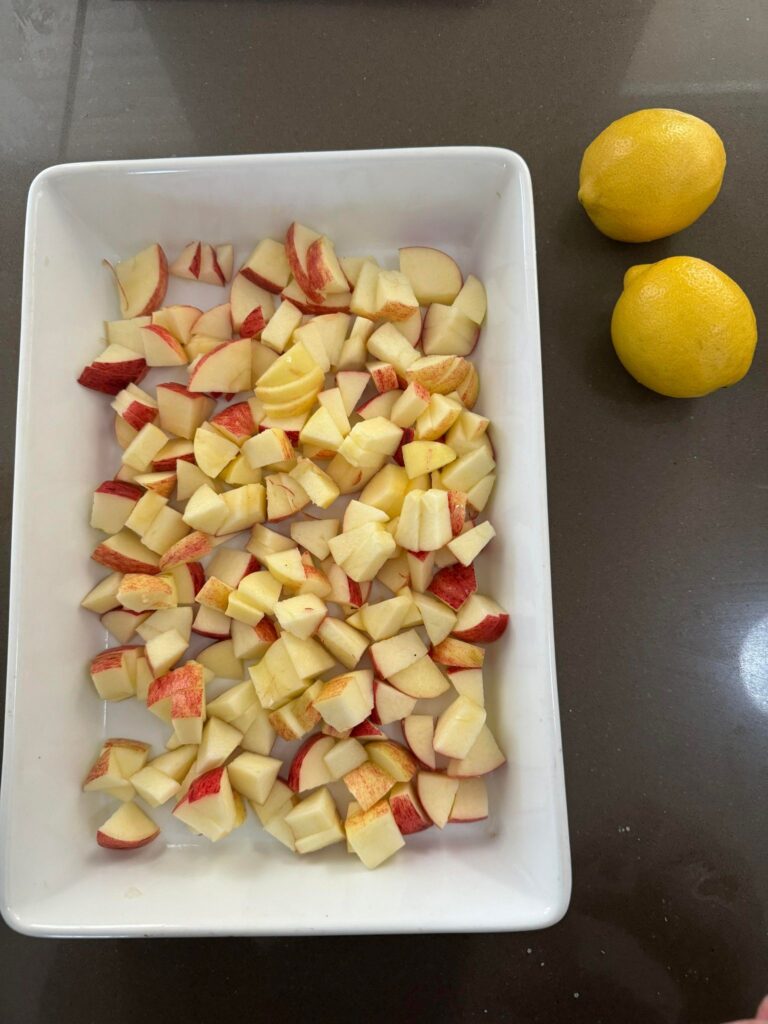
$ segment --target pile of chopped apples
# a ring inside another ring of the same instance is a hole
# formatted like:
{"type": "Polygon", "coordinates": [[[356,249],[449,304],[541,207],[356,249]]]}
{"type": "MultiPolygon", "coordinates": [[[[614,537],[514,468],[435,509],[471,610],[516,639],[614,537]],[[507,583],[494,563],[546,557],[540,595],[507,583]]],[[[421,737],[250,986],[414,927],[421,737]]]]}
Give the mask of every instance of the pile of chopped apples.
{"type": "Polygon", "coordinates": [[[495,483],[495,461],[486,418],[475,412],[479,377],[469,359],[486,315],[486,289],[444,252],[420,246],[400,249],[398,270],[383,269],[371,258],[338,258],[330,239],[294,222],[282,242],[264,239],[232,280],[233,246],[192,242],[169,268],[160,244],[112,267],[123,318],[106,323],[106,349],[80,375],[80,384],[113,397],[116,436],[123,453],[119,471],[93,493],[91,526],[103,534],[91,557],[111,571],[83,598],[82,607],[97,614],[117,645],[94,656],[89,670],[97,695],[105,701],[138,700],[171,729],[165,751],[154,757],[141,740],[108,739],[86,777],[84,790],[104,792],[122,803],[96,833],[101,847],[130,850],[151,842],[161,831],[145,810],[171,802],[175,818],[215,842],[244,823],[248,803],[267,832],[300,855],[343,842],[370,869],[390,858],[414,832],[488,817],[485,777],[505,760],[486,719],[483,678],[484,646],[504,634],[509,616],[476,586],[475,560],[496,534],[489,520],[479,521],[495,483]],[[228,301],[206,311],[187,305],[163,306],[169,275],[230,288],[228,301]],[[158,383],[153,392],[138,386],[153,367],[179,367],[183,381],[158,383]],[[272,755],[277,737],[298,746],[285,760],[272,755]],[[192,657],[192,634],[212,640],[192,657]],[[213,680],[229,681],[215,698],[206,692],[213,680]]]}

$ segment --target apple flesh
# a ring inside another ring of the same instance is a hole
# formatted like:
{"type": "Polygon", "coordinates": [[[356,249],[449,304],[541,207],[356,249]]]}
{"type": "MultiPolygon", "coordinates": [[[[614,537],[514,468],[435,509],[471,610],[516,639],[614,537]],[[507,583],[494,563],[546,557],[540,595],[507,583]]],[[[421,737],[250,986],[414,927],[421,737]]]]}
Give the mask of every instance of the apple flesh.
{"type": "Polygon", "coordinates": [[[161,306],[166,294],[168,279],[168,266],[165,252],[159,244],[154,244],[142,250],[130,259],[120,261],[112,268],[116,283],[121,312],[124,319],[150,314],[161,306]]]}
{"type": "Polygon", "coordinates": [[[405,845],[402,835],[389,803],[385,799],[367,809],[347,817],[345,824],[346,837],[350,848],[360,859],[366,868],[374,869],[392,856],[405,845]]]}
{"type": "Polygon", "coordinates": [[[480,778],[460,779],[456,795],[449,819],[450,823],[472,823],[488,818],[489,809],[487,788],[484,779],[480,778]]]}
{"type": "Polygon", "coordinates": [[[417,778],[417,789],[418,797],[425,812],[431,820],[438,828],[443,829],[448,822],[458,788],[458,780],[438,772],[420,772],[417,778]]]}
{"type": "Polygon", "coordinates": [[[451,759],[448,764],[447,771],[448,775],[457,779],[483,776],[492,772],[505,763],[506,759],[488,726],[484,725],[468,754],[463,759],[451,759]]]}
{"type": "Polygon", "coordinates": [[[289,281],[291,272],[284,245],[268,237],[259,242],[244,265],[240,268],[240,273],[248,280],[272,293],[279,294],[289,281]]]}
{"type": "Polygon", "coordinates": [[[407,745],[417,760],[423,767],[434,770],[436,766],[434,743],[434,719],[431,715],[412,714],[403,719],[402,726],[403,736],[407,745]]]}
{"type": "Polygon", "coordinates": [[[408,279],[420,306],[435,303],[452,303],[459,294],[462,287],[462,274],[456,262],[447,254],[438,249],[420,246],[413,246],[400,249],[400,270],[408,279]]]}
{"type": "Polygon", "coordinates": [[[453,629],[453,636],[460,640],[472,643],[486,643],[493,642],[501,637],[506,630],[509,622],[509,615],[496,602],[485,596],[473,594],[459,610],[456,624],[453,629]]]}
{"type": "Polygon", "coordinates": [[[160,831],[159,827],[134,803],[125,803],[106,820],[97,831],[96,838],[98,845],[105,849],[116,850],[133,850],[147,845],[158,837],[160,831]]]}

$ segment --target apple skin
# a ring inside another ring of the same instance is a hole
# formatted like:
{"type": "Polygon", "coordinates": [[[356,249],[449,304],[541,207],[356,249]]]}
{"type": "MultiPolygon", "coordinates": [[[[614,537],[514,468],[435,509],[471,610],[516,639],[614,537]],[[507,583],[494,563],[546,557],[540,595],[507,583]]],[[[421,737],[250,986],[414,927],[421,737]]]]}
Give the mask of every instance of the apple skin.
{"type": "MultiPolygon", "coordinates": [[[[477,583],[474,569],[472,565],[466,567],[459,563],[439,569],[428,586],[427,590],[455,611],[459,609],[477,589],[477,583]]],[[[481,639],[480,637],[461,635],[460,639],[471,640],[481,639]]]]}
{"type": "Polygon", "coordinates": [[[160,560],[159,571],[189,562],[197,561],[212,552],[214,544],[210,536],[199,531],[193,531],[168,549],[160,560]]]}
{"type": "Polygon", "coordinates": [[[146,362],[143,357],[116,363],[101,363],[97,361],[85,367],[78,378],[78,383],[91,390],[115,396],[131,383],[138,384],[146,376],[148,369],[146,362]]]}
{"type": "Polygon", "coordinates": [[[240,328],[239,334],[241,338],[253,338],[260,334],[264,330],[266,323],[261,306],[257,306],[246,316],[240,328]]]}
{"type": "Polygon", "coordinates": [[[307,268],[302,264],[296,243],[297,223],[293,222],[286,231],[285,244],[286,254],[291,271],[300,288],[311,302],[320,304],[323,300],[322,293],[314,288],[307,268]]]}
{"type": "Polygon", "coordinates": [[[415,432],[413,427],[403,428],[403,433],[398,447],[393,455],[393,459],[399,466],[404,467],[404,458],[402,452],[404,446],[414,440],[415,432]]]}
{"type": "Polygon", "coordinates": [[[301,771],[303,763],[307,755],[316,744],[327,738],[321,733],[316,733],[308,738],[300,747],[296,753],[291,763],[288,776],[287,783],[290,789],[296,792],[300,792],[301,775],[301,771]]]}
{"type": "Polygon", "coordinates": [[[415,794],[413,787],[409,782],[395,787],[389,796],[390,809],[401,834],[405,835],[414,834],[432,827],[432,823],[421,807],[415,794]]]}
{"type": "Polygon", "coordinates": [[[137,501],[141,498],[144,492],[143,488],[125,481],[113,480],[109,480],[104,482],[96,489],[96,493],[101,493],[113,495],[137,501]]]}
{"type": "Polygon", "coordinates": [[[506,612],[498,615],[488,616],[472,628],[452,633],[456,638],[471,643],[487,643],[494,642],[502,636],[508,627],[509,616],[506,612]]]}
{"type": "Polygon", "coordinates": [[[378,726],[368,720],[354,727],[350,732],[350,736],[357,739],[370,739],[374,740],[379,739],[383,740],[388,738],[386,733],[378,726]]]}
{"type": "Polygon", "coordinates": [[[106,849],[117,850],[131,850],[140,848],[147,845],[156,839],[160,832],[158,827],[154,832],[145,837],[140,840],[134,841],[126,841],[115,838],[99,830],[96,832],[96,839],[99,846],[106,849]]]}
{"type": "Polygon", "coordinates": [[[231,439],[246,439],[254,435],[257,429],[250,406],[246,400],[235,404],[224,409],[211,418],[209,422],[218,427],[231,439]]]}

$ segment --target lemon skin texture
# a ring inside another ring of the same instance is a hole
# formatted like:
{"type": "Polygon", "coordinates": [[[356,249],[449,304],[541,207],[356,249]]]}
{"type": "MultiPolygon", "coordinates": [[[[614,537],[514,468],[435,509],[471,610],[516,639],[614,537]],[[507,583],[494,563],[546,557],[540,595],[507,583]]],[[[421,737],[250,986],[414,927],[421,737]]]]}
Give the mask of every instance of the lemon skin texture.
{"type": "Polygon", "coordinates": [[[751,365],[757,340],[756,318],[748,298],[736,282],[711,264],[693,257],[677,256],[653,264],[631,267],[625,275],[624,289],[615,306],[611,324],[612,339],[617,355],[628,372],[640,383],[662,395],[681,398],[701,397],[721,388],[733,385],[744,377],[751,365]]]}
{"type": "Polygon", "coordinates": [[[677,110],[656,108],[636,111],[612,123],[591,142],[583,156],[580,171],[578,198],[595,226],[607,236],[620,241],[638,243],[666,237],[688,227],[702,215],[718,195],[726,166],[726,152],[721,138],[712,126],[697,117],[677,110]]]}

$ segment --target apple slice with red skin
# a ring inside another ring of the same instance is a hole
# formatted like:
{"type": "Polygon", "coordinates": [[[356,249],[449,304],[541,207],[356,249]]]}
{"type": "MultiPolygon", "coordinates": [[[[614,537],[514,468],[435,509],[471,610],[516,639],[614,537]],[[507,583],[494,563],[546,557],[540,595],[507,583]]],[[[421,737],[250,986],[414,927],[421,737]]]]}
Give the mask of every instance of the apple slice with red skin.
{"type": "Polygon", "coordinates": [[[435,752],[433,745],[435,719],[429,715],[411,714],[402,721],[403,737],[409,749],[423,767],[434,770],[436,766],[435,752]]]}
{"type": "Polygon", "coordinates": [[[166,294],[168,281],[168,266],[165,252],[159,244],[153,244],[138,253],[132,258],[120,261],[113,267],[106,261],[113,273],[117,287],[122,316],[126,319],[150,314],[161,306],[166,294]]]}
{"type": "Polygon", "coordinates": [[[485,656],[485,652],[482,648],[458,638],[451,636],[431,648],[429,653],[433,660],[447,668],[468,669],[482,668],[485,656]]]}
{"type": "Polygon", "coordinates": [[[319,236],[309,246],[306,253],[306,260],[307,274],[310,286],[316,293],[329,294],[343,293],[349,291],[349,283],[336,255],[333,243],[325,236],[319,236]]]}
{"type": "Polygon", "coordinates": [[[282,298],[292,303],[304,313],[310,315],[320,315],[332,313],[350,313],[351,294],[349,292],[320,296],[318,300],[312,298],[303,291],[296,280],[290,282],[281,294],[282,298]]]}
{"type": "Polygon", "coordinates": [[[388,798],[391,811],[400,832],[404,835],[414,834],[432,827],[432,822],[423,810],[416,794],[415,788],[412,782],[403,782],[396,785],[391,791],[388,798]]]}
{"type": "Polygon", "coordinates": [[[453,807],[448,822],[460,824],[477,822],[488,818],[488,796],[487,789],[484,779],[480,778],[460,779],[453,807]]]}
{"type": "Polygon", "coordinates": [[[370,719],[356,726],[350,731],[349,735],[356,739],[364,741],[371,740],[385,740],[388,738],[386,733],[370,719]]]}
{"type": "Polygon", "coordinates": [[[452,534],[455,537],[461,534],[467,517],[467,495],[464,491],[448,490],[448,497],[449,511],[451,522],[452,534]]]}
{"type": "Polygon", "coordinates": [[[97,831],[96,838],[98,845],[105,849],[116,850],[133,850],[147,845],[159,835],[160,829],[134,802],[124,804],[107,819],[97,831]]]}
{"type": "Polygon", "coordinates": [[[239,273],[233,280],[230,293],[230,303],[233,328],[242,337],[255,337],[259,335],[273,315],[275,310],[274,299],[272,293],[254,283],[243,275],[239,273]]]}
{"type": "Polygon", "coordinates": [[[473,594],[460,609],[452,634],[455,638],[471,643],[488,643],[499,639],[508,627],[509,615],[495,602],[486,596],[473,594]]]}
{"type": "MultiPolygon", "coordinates": [[[[477,590],[477,583],[473,565],[465,566],[458,563],[441,568],[432,579],[427,589],[432,594],[455,611],[460,610],[477,590]]],[[[454,636],[459,626],[459,619],[453,629],[454,636]]],[[[476,639],[473,637],[462,637],[466,639],[476,639]]]]}
{"type": "Polygon", "coordinates": [[[153,472],[171,471],[175,472],[177,461],[195,462],[193,443],[185,438],[173,438],[164,445],[152,461],[152,468],[153,472]]]}
{"type": "Polygon", "coordinates": [[[290,279],[291,272],[284,245],[270,238],[266,238],[259,242],[244,265],[240,268],[240,273],[253,283],[272,293],[279,294],[288,283],[290,279]]]}
{"type": "Polygon", "coordinates": [[[147,422],[154,422],[159,412],[157,404],[152,397],[135,385],[130,385],[118,394],[112,403],[112,407],[121,418],[138,432],[147,422]]]}
{"type": "Polygon", "coordinates": [[[247,400],[233,404],[222,410],[208,421],[213,425],[227,438],[240,446],[249,438],[257,433],[257,425],[254,421],[251,408],[247,400]]]}
{"type": "Polygon", "coordinates": [[[169,266],[169,275],[188,280],[197,280],[200,274],[202,247],[202,242],[194,241],[187,244],[179,255],[169,266]]]}
{"type": "Polygon", "coordinates": [[[143,545],[139,539],[130,530],[123,529],[118,533],[109,537],[96,546],[91,556],[94,561],[116,571],[124,573],[140,573],[155,574],[160,572],[159,557],[143,545]]]}
{"type": "Polygon", "coordinates": [[[132,510],[144,493],[142,488],[131,483],[114,480],[106,480],[94,492],[90,524],[93,528],[101,530],[111,535],[118,533],[123,527],[132,510]]]}
{"type": "Polygon", "coordinates": [[[332,779],[324,760],[324,756],[331,750],[335,743],[334,737],[326,736],[320,733],[316,733],[308,738],[299,748],[290,765],[287,783],[291,790],[295,792],[302,792],[330,783],[332,779]]]}
{"type": "Polygon", "coordinates": [[[420,305],[430,305],[434,303],[452,303],[461,290],[463,281],[461,272],[455,261],[447,254],[435,248],[420,246],[411,246],[400,249],[400,269],[408,278],[420,305]]]}
{"type": "Polygon", "coordinates": [[[187,353],[183,346],[168,329],[162,326],[152,324],[141,328],[144,344],[146,362],[149,367],[161,367],[185,365],[189,362],[187,353]]]}
{"type": "Polygon", "coordinates": [[[99,357],[83,369],[77,382],[88,389],[115,396],[130,384],[138,384],[149,371],[144,357],[131,350],[118,345],[109,345],[99,357]]]}
{"type": "Polygon", "coordinates": [[[188,386],[189,391],[197,393],[202,392],[208,394],[216,392],[233,393],[250,390],[251,380],[251,344],[249,339],[244,338],[229,342],[224,342],[197,360],[191,368],[188,386]]]}
{"type": "Polygon", "coordinates": [[[191,332],[191,337],[201,336],[230,341],[233,331],[231,304],[227,302],[216,306],[202,313],[193,326],[191,332]]]}
{"type": "MultiPolygon", "coordinates": [[[[165,571],[188,562],[195,562],[209,554],[213,550],[214,542],[212,537],[199,531],[193,531],[170,547],[160,559],[160,567],[154,571],[165,571]]],[[[137,571],[135,570],[122,570],[126,571],[137,571]]]]}
{"type": "Polygon", "coordinates": [[[202,310],[195,306],[178,304],[161,308],[152,314],[150,323],[166,328],[177,340],[186,345],[190,339],[194,329],[202,314],[202,310]]]}
{"type": "Polygon", "coordinates": [[[202,243],[200,253],[200,268],[198,278],[200,282],[223,287],[227,282],[231,274],[233,258],[232,246],[223,245],[215,247],[208,243],[202,243]],[[218,257],[222,256],[224,267],[218,257]],[[230,270],[227,274],[225,266],[230,270]]]}
{"type": "Polygon", "coordinates": [[[371,721],[378,725],[383,725],[407,718],[412,713],[416,703],[416,699],[408,696],[382,680],[373,679],[374,707],[370,717],[371,721]]]}
{"type": "Polygon", "coordinates": [[[310,276],[308,255],[311,245],[322,237],[317,232],[297,222],[293,222],[287,230],[285,240],[285,250],[288,263],[295,279],[301,289],[312,302],[322,302],[323,297],[320,289],[314,287],[310,276]]]}
{"type": "Polygon", "coordinates": [[[444,828],[448,821],[458,788],[458,780],[438,772],[420,772],[416,781],[416,786],[418,797],[424,810],[433,823],[440,829],[444,828]]]}

